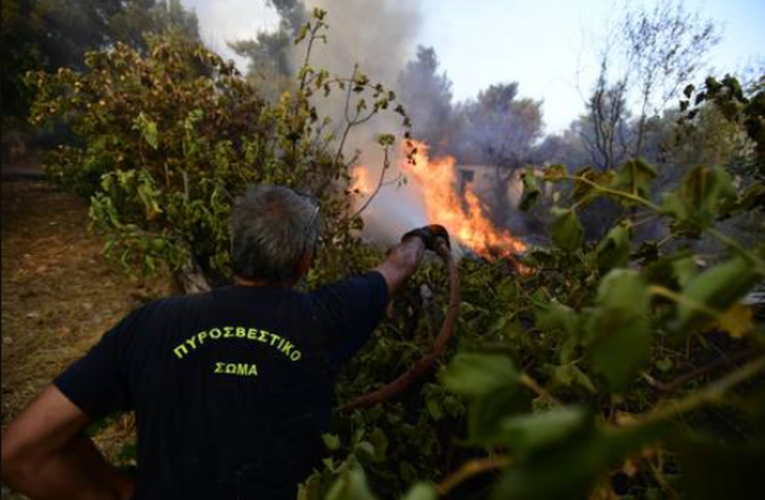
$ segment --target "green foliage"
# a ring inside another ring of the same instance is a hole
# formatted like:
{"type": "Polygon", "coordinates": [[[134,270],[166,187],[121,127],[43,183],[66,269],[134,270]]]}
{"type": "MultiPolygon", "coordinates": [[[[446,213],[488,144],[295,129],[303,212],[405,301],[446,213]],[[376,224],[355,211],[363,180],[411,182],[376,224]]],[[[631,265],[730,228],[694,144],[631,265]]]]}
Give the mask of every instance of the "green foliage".
{"type": "MultiPolygon", "coordinates": [[[[387,469],[371,461],[363,464],[371,489],[384,498],[435,498],[459,482],[459,498],[517,498],[670,498],[684,494],[705,496],[691,481],[711,480],[723,485],[729,476],[741,482],[735,498],[751,497],[757,482],[745,480],[735,467],[702,468],[702,461],[692,457],[697,436],[715,435],[725,460],[763,463],[765,450],[758,444],[740,445],[741,439],[759,443],[763,436],[758,414],[744,413],[752,405],[740,383],[756,378],[750,385],[761,388],[765,359],[762,350],[762,306],[743,305],[742,300],[765,276],[763,244],[745,247],[724,233],[721,224],[733,214],[760,210],[756,203],[743,202],[759,183],[741,186],[725,168],[700,166],[691,170],[678,188],[661,193],[654,191],[657,169],[643,160],[634,160],[609,173],[587,168],[571,175],[563,165],[524,171],[525,209],[544,199],[553,183],[564,186],[554,200],[550,248],[531,248],[514,267],[505,262],[461,261],[462,302],[455,343],[436,379],[411,388],[394,401],[363,412],[335,415],[339,436],[379,429],[387,438],[386,457],[387,469]],[[590,203],[603,197],[629,209],[598,241],[585,241],[578,213],[590,203]],[[698,255],[680,243],[689,235],[718,239],[722,249],[713,255],[698,255]],[[719,352],[751,352],[752,361],[717,372],[705,366],[719,364],[719,352]],[[660,241],[636,240],[637,227],[648,219],[662,220],[665,229],[660,241]],[[500,469],[498,478],[489,474],[473,478],[487,462],[500,469]],[[460,455],[464,469],[444,459],[460,455]],[[421,481],[442,481],[438,487],[421,481]]],[[[363,393],[405,369],[427,350],[444,306],[444,271],[434,264],[419,272],[409,290],[436,289],[435,307],[411,292],[394,300],[392,315],[346,373],[339,388],[340,400],[363,393]]],[[[343,438],[345,456],[358,456],[343,438]]]]}
{"type": "Polygon", "coordinates": [[[593,372],[602,375],[613,390],[622,391],[634,378],[639,369],[643,366],[650,356],[651,339],[650,324],[650,302],[647,285],[642,277],[634,270],[617,269],[612,271],[603,278],[598,289],[596,303],[597,307],[587,319],[586,330],[586,341],[590,350],[591,364],[593,372]]]}
{"type": "MultiPolygon", "coordinates": [[[[394,104],[396,95],[370,80],[357,68],[349,79],[310,67],[310,47],[326,28],[323,11],[316,11],[315,22],[307,35],[307,56],[294,92],[282,94],[278,102],[268,105],[232,65],[188,37],[175,34],[149,37],[146,54],[120,43],[111,50],[88,53],[84,72],[61,68],[55,75],[39,72],[28,77],[37,94],[30,119],[38,126],[63,121],[77,140],[70,145],[62,145],[47,158],[46,171],[56,182],[91,199],[92,225],[107,236],[106,253],[129,269],[152,273],[165,261],[176,271],[195,261],[208,276],[226,276],[229,272],[229,239],[227,221],[233,200],[252,183],[279,184],[318,194],[325,223],[324,238],[350,254],[360,251],[354,232],[361,228],[361,219],[348,214],[351,201],[346,194],[349,175],[342,148],[351,129],[394,104]],[[333,135],[329,117],[320,117],[313,96],[320,90],[319,98],[332,90],[353,86],[353,97],[346,97],[358,111],[343,127],[342,141],[333,135]]],[[[343,269],[340,255],[320,253],[322,262],[318,272],[329,278],[343,269]]],[[[395,137],[384,133],[381,145],[390,149],[395,137]]],[[[395,111],[406,120],[405,111],[401,108],[395,111]]]]}
{"type": "Polygon", "coordinates": [[[707,78],[702,89],[691,99],[696,89],[692,84],[685,88],[684,94],[687,99],[681,102],[681,110],[686,112],[685,119],[692,122],[701,112],[705,103],[710,102],[730,122],[741,125],[755,145],[757,157],[757,171],[761,177],[765,174],[765,89],[762,85],[754,87],[751,93],[744,92],[741,85],[736,78],[730,75],[726,75],[721,82],[712,77],[707,78]]]}

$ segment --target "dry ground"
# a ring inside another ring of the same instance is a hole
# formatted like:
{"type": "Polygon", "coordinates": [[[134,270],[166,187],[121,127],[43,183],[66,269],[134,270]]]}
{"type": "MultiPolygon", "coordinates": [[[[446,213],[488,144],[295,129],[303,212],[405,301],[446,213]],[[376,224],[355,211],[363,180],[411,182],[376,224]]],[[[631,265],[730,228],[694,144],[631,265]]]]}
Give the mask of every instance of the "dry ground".
{"type": "MultiPolygon", "coordinates": [[[[2,186],[2,423],[3,429],[53,377],[88,350],[110,326],[114,325],[125,313],[149,299],[169,293],[168,279],[142,280],[128,277],[119,269],[107,263],[101,253],[104,240],[87,234],[87,203],[71,194],[58,191],[43,181],[3,179],[2,186]]],[[[126,416],[100,432],[97,441],[108,455],[113,455],[132,432],[132,419],[126,416]]],[[[2,499],[15,498],[4,486],[2,499]]]]}

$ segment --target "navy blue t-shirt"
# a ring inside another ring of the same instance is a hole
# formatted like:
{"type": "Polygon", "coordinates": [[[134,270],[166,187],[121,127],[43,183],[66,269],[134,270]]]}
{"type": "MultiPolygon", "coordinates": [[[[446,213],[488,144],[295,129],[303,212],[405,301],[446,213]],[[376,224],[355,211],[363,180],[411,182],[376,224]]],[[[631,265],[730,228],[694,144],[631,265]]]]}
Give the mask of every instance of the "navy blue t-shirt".
{"type": "Polygon", "coordinates": [[[323,451],[320,436],[327,426],[334,399],[334,383],[339,367],[363,346],[384,313],[388,297],[384,277],[375,271],[307,293],[282,287],[225,287],[203,294],[162,299],[135,311],[105,335],[94,348],[53,382],[78,407],[95,419],[118,410],[135,410],[138,424],[138,470],[135,499],[295,499],[298,484],[316,467],[323,451]]]}

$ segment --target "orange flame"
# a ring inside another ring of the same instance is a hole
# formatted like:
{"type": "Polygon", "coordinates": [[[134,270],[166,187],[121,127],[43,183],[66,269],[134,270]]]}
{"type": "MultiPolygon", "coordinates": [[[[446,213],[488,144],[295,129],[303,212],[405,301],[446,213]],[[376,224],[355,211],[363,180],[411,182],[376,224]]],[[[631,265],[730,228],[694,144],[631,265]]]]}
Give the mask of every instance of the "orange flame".
{"type": "Polygon", "coordinates": [[[369,171],[363,166],[360,165],[353,168],[351,175],[351,182],[350,189],[352,193],[367,196],[372,193],[372,183],[369,171]]]}
{"type": "Polygon", "coordinates": [[[429,222],[444,225],[452,237],[481,256],[492,258],[499,256],[508,257],[512,254],[524,251],[527,247],[522,242],[513,238],[508,231],[496,229],[487,218],[485,207],[474,191],[472,184],[466,185],[463,202],[456,191],[455,172],[455,159],[450,156],[430,159],[428,154],[429,146],[419,141],[412,141],[416,152],[413,156],[414,164],[404,159],[401,163],[402,170],[414,177],[420,187],[429,222]]]}

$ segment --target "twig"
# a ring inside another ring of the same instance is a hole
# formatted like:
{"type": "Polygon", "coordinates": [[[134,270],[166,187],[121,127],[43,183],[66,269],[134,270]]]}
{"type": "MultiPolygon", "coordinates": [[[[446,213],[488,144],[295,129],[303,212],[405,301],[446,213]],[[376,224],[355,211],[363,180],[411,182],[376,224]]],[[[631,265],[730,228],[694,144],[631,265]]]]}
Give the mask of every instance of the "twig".
{"type": "Polygon", "coordinates": [[[690,299],[684,295],[680,294],[662,286],[654,285],[649,287],[649,293],[653,295],[660,296],[671,300],[677,303],[690,307],[711,317],[716,318],[720,316],[720,312],[700,302],[690,299]]]}
{"type": "Polygon", "coordinates": [[[718,359],[703,366],[697,368],[681,376],[675,380],[667,384],[656,381],[656,386],[664,395],[668,395],[689,382],[712,372],[723,366],[734,364],[748,359],[757,353],[759,349],[755,348],[751,348],[739,352],[728,358],[718,359]]]}
{"type": "Polygon", "coordinates": [[[678,401],[669,401],[636,418],[633,424],[648,424],[661,422],[706,405],[718,402],[732,388],[765,370],[765,356],[754,360],[718,381],[712,383],[705,388],[678,401]]]}
{"type": "Polygon", "coordinates": [[[563,406],[561,402],[545,389],[539,385],[536,381],[527,374],[523,373],[520,378],[520,382],[539,396],[556,406],[563,406]]]}
{"type": "Polygon", "coordinates": [[[746,249],[738,242],[719,231],[713,228],[707,229],[707,233],[711,236],[737,252],[751,262],[754,263],[758,273],[765,276],[765,262],[746,249]]]}
{"type": "Polygon", "coordinates": [[[476,475],[509,466],[513,463],[513,459],[507,456],[494,456],[471,460],[465,463],[456,471],[449,475],[435,487],[439,495],[447,495],[455,488],[465,481],[476,475]]]}
{"type": "Polygon", "coordinates": [[[574,181],[579,181],[589,185],[594,188],[604,193],[629,200],[644,206],[656,212],[661,213],[661,207],[647,200],[633,194],[604,187],[603,186],[584,177],[570,176],[566,176],[562,178],[574,181]]]}
{"type": "Polygon", "coordinates": [[[382,167],[379,180],[375,189],[367,199],[363,205],[351,216],[351,219],[358,217],[371,203],[373,199],[377,196],[384,184],[384,181],[387,170],[390,168],[389,155],[389,149],[386,145],[384,148],[384,152],[383,169],[382,167]]]}

